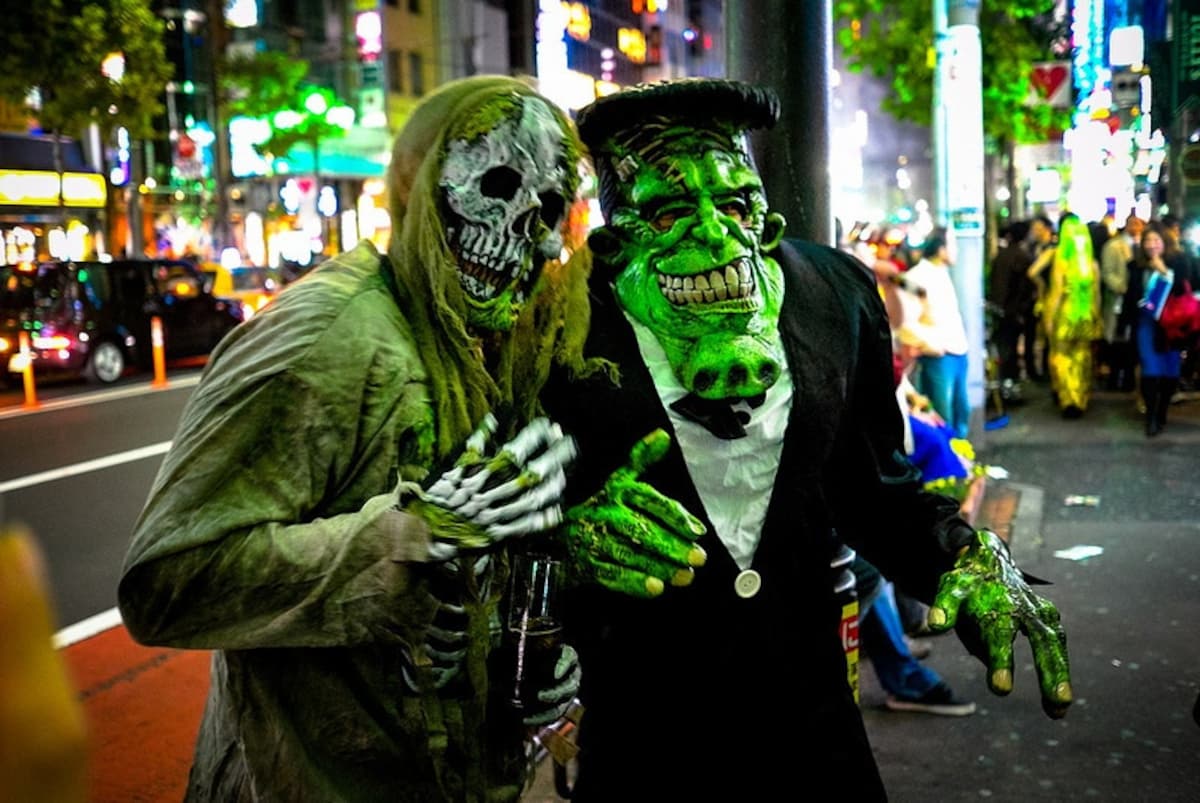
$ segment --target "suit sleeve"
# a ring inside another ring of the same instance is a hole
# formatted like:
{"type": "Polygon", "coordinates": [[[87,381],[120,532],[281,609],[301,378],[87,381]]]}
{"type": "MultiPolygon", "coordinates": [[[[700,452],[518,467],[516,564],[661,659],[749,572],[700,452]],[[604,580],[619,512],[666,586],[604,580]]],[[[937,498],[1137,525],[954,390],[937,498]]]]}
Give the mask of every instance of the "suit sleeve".
{"type": "Polygon", "coordinates": [[[922,490],[921,474],[905,454],[903,444],[903,423],[895,394],[892,369],[891,333],[881,306],[872,293],[864,293],[857,276],[844,293],[853,339],[857,346],[848,384],[848,414],[842,421],[826,491],[832,504],[838,535],[911,596],[930,602],[942,574],[952,568],[957,551],[968,544],[975,530],[960,516],[957,500],[922,490]]]}

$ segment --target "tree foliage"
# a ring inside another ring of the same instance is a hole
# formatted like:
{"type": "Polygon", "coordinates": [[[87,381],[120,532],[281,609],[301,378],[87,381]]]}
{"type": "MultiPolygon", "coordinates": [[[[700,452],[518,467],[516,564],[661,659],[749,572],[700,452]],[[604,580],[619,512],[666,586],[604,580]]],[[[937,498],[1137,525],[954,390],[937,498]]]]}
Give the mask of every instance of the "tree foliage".
{"type": "Polygon", "coordinates": [[[305,82],[311,66],[307,61],[274,51],[261,51],[249,56],[236,55],[224,60],[220,67],[221,81],[220,101],[224,119],[240,115],[267,120],[272,132],[268,140],[255,146],[260,153],[284,156],[294,145],[303,142],[315,147],[317,141],[345,136],[346,130],[318,115],[310,114],[305,106],[305,98],[315,93],[322,97],[328,109],[341,104],[332,90],[305,82]],[[288,118],[279,116],[279,112],[290,112],[299,117],[290,124],[281,124],[288,118]]]}
{"type": "Polygon", "coordinates": [[[166,82],[172,78],[172,67],[165,57],[162,22],[151,10],[149,0],[28,0],[6,4],[4,24],[0,36],[0,96],[21,106],[32,94],[41,101],[35,114],[44,131],[79,137],[90,123],[96,123],[105,137],[118,125],[127,128],[134,138],[152,135],[154,119],[161,111],[166,82]],[[105,59],[115,52],[124,56],[124,72],[119,81],[104,75],[100,68],[105,59]]]}
{"type": "MultiPolygon", "coordinates": [[[[980,0],[979,23],[982,51],[983,114],[985,135],[992,141],[1027,143],[1045,141],[1069,126],[1069,110],[1052,108],[1046,104],[1027,104],[1034,63],[1064,58],[1065,23],[1052,17],[1044,0],[980,0]]],[[[833,5],[837,39],[850,70],[857,72],[868,70],[877,77],[891,79],[893,93],[883,101],[883,109],[898,119],[924,125],[931,123],[935,67],[932,0],[836,0],[833,5]]]]}
{"type": "Polygon", "coordinates": [[[299,87],[311,68],[308,62],[277,51],[259,51],[251,55],[235,54],[223,60],[220,66],[221,82],[220,100],[222,108],[230,117],[240,115],[255,118],[266,118],[276,111],[290,107],[299,93],[299,87]]]}
{"type": "Polygon", "coordinates": [[[315,154],[320,140],[346,136],[346,129],[319,114],[312,114],[306,107],[305,99],[315,94],[323,98],[325,109],[343,105],[332,90],[306,82],[310,66],[304,59],[265,50],[250,56],[236,55],[224,61],[221,67],[221,102],[226,118],[239,114],[266,120],[271,128],[271,137],[253,147],[261,154],[283,156],[298,143],[308,143],[315,154]],[[280,112],[293,113],[290,120],[280,112]]]}

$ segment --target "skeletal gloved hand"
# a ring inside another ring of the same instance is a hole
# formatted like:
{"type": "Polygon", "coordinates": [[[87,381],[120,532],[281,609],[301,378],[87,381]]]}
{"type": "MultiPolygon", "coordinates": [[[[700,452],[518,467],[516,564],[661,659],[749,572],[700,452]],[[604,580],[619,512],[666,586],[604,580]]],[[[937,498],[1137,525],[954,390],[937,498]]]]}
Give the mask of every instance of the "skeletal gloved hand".
{"type": "Polygon", "coordinates": [[[567,511],[563,535],[571,569],[577,578],[596,582],[609,589],[637,597],[653,597],[662,593],[666,585],[685,586],[692,582],[695,568],[705,564],[707,554],[694,541],[706,532],[704,524],[677,501],[662,494],[651,486],[638,480],[641,473],[664,456],[670,445],[670,436],[660,429],[649,434],[633,447],[628,464],[615,471],[598,494],[567,511]]]}
{"type": "Polygon", "coordinates": [[[406,505],[405,509],[423,518],[429,524],[434,542],[430,550],[433,560],[446,560],[462,549],[486,548],[511,536],[540,532],[557,526],[562,520],[560,501],[566,485],[565,471],[577,454],[574,439],[564,435],[559,426],[544,418],[534,419],[492,456],[487,453],[489,442],[498,425],[494,416],[489,413],[466,442],[464,450],[452,469],[443,474],[406,505]]]}
{"type": "Polygon", "coordinates": [[[565,715],[578,694],[581,680],[581,669],[576,651],[571,646],[563,644],[560,648],[560,652],[555,664],[553,675],[554,684],[538,691],[536,697],[541,705],[527,711],[522,720],[525,725],[531,727],[539,727],[556,721],[565,715]]]}
{"type": "Polygon", "coordinates": [[[1013,687],[1013,646],[1018,630],[1029,638],[1041,689],[1042,706],[1046,714],[1055,719],[1063,717],[1073,699],[1065,632],[1056,605],[1034,593],[1010,557],[1007,545],[994,533],[980,529],[973,543],[960,554],[953,570],[942,576],[937,594],[928,614],[928,626],[935,632],[943,632],[955,626],[962,606],[978,626],[989,671],[988,684],[993,694],[1008,695],[1013,687]]]}
{"type": "Polygon", "coordinates": [[[441,689],[461,673],[468,646],[468,616],[462,603],[465,585],[462,575],[465,563],[474,574],[476,588],[486,588],[492,563],[490,554],[482,554],[469,564],[464,557],[428,565],[428,588],[437,603],[437,609],[427,630],[424,642],[404,654],[402,670],[405,683],[411,690],[419,692],[426,688],[441,689]],[[423,685],[422,678],[428,678],[423,685]]]}

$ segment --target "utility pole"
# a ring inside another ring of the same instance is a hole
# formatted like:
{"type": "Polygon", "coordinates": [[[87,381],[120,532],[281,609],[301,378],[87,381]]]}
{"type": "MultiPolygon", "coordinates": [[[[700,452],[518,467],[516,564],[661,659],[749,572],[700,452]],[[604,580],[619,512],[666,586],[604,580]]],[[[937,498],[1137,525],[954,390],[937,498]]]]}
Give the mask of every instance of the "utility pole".
{"type": "Polygon", "coordinates": [[[832,26],[829,0],[797,3],[786,0],[762,0],[754,3],[726,2],[727,72],[731,78],[772,88],[780,98],[783,114],[774,129],[752,133],[750,137],[771,208],[787,218],[787,235],[830,245],[835,244],[829,168],[830,148],[830,76],[832,72],[832,26]]]}
{"type": "Polygon", "coordinates": [[[228,193],[231,182],[230,148],[228,128],[221,105],[220,94],[220,64],[223,59],[228,40],[228,30],[225,23],[223,0],[206,0],[207,34],[209,65],[209,112],[215,137],[213,145],[214,162],[213,171],[215,210],[212,235],[214,252],[214,258],[219,258],[222,249],[231,244],[229,221],[229,202],[228,193]]]}
{"type": "Polygon", "coordinates": [[[984,358],[986,346],[983,313],[984,213],[984,143],[982,117],[982,56],[978,20],[979,0],[933,0],[934,35],[936,50],[933,109],[933,135],[935,182],[935,221],[946,230],[952,242],[953,269],[952,275],[968,339],[968,399],[972,410],[971,427],[973,438],[981,433],[985,404],[984,358]]]}

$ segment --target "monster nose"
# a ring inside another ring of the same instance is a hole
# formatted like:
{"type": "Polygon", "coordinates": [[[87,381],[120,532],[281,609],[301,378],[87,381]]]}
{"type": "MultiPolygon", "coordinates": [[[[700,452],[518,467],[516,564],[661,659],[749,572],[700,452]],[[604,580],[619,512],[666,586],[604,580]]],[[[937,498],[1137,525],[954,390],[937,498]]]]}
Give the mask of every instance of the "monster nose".
{"type": "Polygon", "coordinates": [[[709,201],[705,200],[699,206],[695,231],[698,238],[714,246],[721,244],[725,241],[727,234],[719,219],[715,206],[709,201]]]}
{"type": "Polygon", "coordinates": [[[539,217],[539,208],[535,206],[515,218],[511,226],[511,232],[515,235],[523,237],[532,240],[537,230],[537,225],[539,217]]]}

